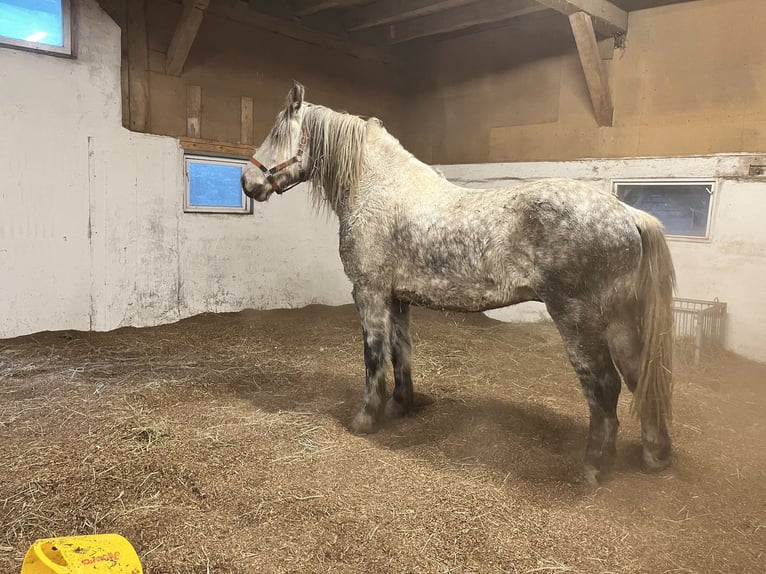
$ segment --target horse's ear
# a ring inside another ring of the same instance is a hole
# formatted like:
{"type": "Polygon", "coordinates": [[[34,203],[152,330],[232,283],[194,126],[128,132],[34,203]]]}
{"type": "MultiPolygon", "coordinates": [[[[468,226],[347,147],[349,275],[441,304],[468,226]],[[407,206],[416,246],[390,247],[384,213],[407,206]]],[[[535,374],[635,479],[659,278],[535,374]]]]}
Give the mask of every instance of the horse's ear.
{"type": "Polygon", "coordinates": [[[288,96],[288,107],[291,112],[297,112],[301,107],[303,103],[305,89],[303,85],[296,81],[295,80],[293,86],[288,96]]]}

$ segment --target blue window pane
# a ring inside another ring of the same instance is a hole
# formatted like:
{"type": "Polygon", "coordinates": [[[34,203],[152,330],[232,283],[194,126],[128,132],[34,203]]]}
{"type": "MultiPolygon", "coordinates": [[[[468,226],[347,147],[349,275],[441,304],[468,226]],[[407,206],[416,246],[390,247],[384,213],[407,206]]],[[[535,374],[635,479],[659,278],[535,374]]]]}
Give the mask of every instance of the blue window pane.
{"type": "Polygon", "coordinates": [[[189,200],[190,206],[221,207],[243,207],[243,196],[240,181],[242,170],[241,166],[189,162],[188,166],[189,184],[189,200]]]}
{"type": "Polygon", "coordinates": [[[617,193],[618,197],[627,204],[647,212],[658,218],[664,225],[666,234],[671,235],[693,237],[707,237],[709,207],[711,198],[711,184],[694,184],[685,185],[657,185],[623,184],[619,185],[617,193]]]}
{"type": "Polygon", "coordinates": [[[0,36],[42,44],[54,46],[64,46],[63,29],[62,4],[61,0],[0,0],[0,36]]]}

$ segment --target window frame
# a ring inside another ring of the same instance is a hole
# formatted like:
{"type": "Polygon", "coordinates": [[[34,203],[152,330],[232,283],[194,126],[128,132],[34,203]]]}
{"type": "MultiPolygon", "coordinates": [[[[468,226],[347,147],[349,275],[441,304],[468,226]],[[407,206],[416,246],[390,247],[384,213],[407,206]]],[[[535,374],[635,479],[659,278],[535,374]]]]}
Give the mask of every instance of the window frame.
{"type": "Polygon", "coordinates": [[[223,214],[246,215],[254,214],[254,203],[252,199],[246,196],[240,188],[240,193],[244,202],[242,207],[210,206],[202,206],[192,205],[190,199],[190,194],[191,190],[189,172],[189,162],[203,163],[217,165],[237,165],[243,168],[248,161],[239,157],[216,154],[206,154],[202,152],[184,153],[184,204],[183,209],[185,213],[223,214]]]}
{"type": "Polygon", "coordinates": [[[62,9],[62,31],[63,45],[59,46],[13,38],[0,35],[0,48],[20,49],[54,56],[67,57],[74,57],[73,40],[73,21],[72,0],[60,0],[62,9]]]}
{"type": "Polygon", "coordinates": [[[613,179],[611,182],[611,193],[621,201],[619,194],[619,187],[628,185],[643,186],[663,186],[667,187],[676,186],[680,187],[693,185],[710,187],[710,199],[708,206],[705,235],[696,236],[690,235],[679,235],[666,233],[667,240],[677,241],[703,243],[709,243],[712,238],[714,207],[718,193],[718,179],[714,178],[633,178],[631,179],[613,179]]]}

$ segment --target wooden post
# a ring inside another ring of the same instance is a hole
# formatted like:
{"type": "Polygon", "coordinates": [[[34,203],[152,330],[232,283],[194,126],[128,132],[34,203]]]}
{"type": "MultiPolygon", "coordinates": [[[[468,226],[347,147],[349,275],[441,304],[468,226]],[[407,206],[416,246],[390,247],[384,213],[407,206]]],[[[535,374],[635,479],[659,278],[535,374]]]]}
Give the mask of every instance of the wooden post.
{"type": "Polygon", "coordinates": [[[120,3],[118,10],[119,19],[114,20],[119,24],[121,31],[121,82],[122,114],[122,124],[124,128],[130,129],[130,80],[129,69],[128,46],[127,15],[127,3],[120,3]]]}
{"type": "Polygon", "coordinates": [[[198,31],[203,17],[204,11],[208,6],[210,0],[186,0],[183,7],[183,11],[175,30],[174,34],[168,49],[166,60],[166,73],[170,75],[179,76],[182,72],[190,50],[198,31]]]}
{"type": "Polygon", "coordinates": [[[598,33],[608,36],[627,33],[628,21],[628,13],[607,0],[535,0],[542,5],[568,16],[578,12],[585,12],[593,18],[593,26],[598,33]]]}
{"type": "Polygon", "coordinates": [[[251,97],[242,96],[241,101],[241,130],[240,143],[252,145],[253,143],[253,101],[251,97]]]}
{"type": "Polygon", "coordinates": [[[148,59],[145,6],[145,0],[129,0],[127,5],[128,65],[130,129],[134,131],[143,132],[147,131],[149,127],[148,115],[149,87],[147,67],[148,59]]]}
{"type": "Polygon", "coordinates": [[[613,107],[609,89],[607,72],[601,56],[598,44],[596,39],[591,16],[584,12],[577,12],[570,15],[569,18],[593,107],[596,120],[599,126],[612,126],[613,107]]]}
{"type": "Polygon", "coordinates": [[[196,85],[189,85],[187,88],[187,137],[201,138],[201,87],[196,85]]]}

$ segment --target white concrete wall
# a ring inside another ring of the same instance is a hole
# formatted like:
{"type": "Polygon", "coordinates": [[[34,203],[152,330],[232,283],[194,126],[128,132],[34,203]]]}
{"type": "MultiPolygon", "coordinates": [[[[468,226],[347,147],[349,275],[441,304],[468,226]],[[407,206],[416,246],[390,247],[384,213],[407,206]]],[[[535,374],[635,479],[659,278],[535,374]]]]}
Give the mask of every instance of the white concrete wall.
{"type": "Polygon", "coordinates": [[[336,304],[350,301],[350,288],[337,255],[337,224],[311,213],[307,196],[300,188],[256,209],[255,216],[183,214],[183,155],[175,139],[134,133],[121,128],[120,30],[93,0],[79,2],[76,60],[0,48],[0,338],[45,330],[76,329],[106,330],[128,325],[143,326],[167,322],[206,311],[236,311],[246,307],[263,308],[302,306],[314,302],[336,304]]]}
{"type": "MultiPolygon", "coordinates": [[[[766,177],[748,177],[750,164],[766,165],[764,155],[738,154],[682,158],[642,158],[630,159],[459,165],[439,166],[445,176],[457,183],[471,187],[495,187],[516,185],[522,182],[547,177],[565,177],[587,181],[609,192],[613,180],[654,178],[663,179],[695,178],[717,180],[717,188],[714,199],[709,240],[669,239],[678,278],[677,296],[708,300],[716,298],[728,303],[728,328],[726,345],[729,349],[755,360],[766,361],[766,288],[766,177]]],[[[537,320],[548,315],[540,303],[527,303],[513,307],[490,312],[490,316],[503,320],[537,320]]]]}

